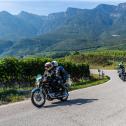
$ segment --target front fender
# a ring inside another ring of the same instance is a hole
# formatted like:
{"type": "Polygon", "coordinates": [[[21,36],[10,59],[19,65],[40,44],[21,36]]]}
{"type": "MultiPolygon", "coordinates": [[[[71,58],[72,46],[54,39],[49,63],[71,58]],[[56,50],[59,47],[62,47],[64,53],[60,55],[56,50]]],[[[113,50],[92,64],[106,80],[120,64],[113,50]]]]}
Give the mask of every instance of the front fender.
{"type": "Polygon", "coordinates": [[[40,88],[35,88],[30,92],[33,93],[37,91],[40,91],[40,88]]]}

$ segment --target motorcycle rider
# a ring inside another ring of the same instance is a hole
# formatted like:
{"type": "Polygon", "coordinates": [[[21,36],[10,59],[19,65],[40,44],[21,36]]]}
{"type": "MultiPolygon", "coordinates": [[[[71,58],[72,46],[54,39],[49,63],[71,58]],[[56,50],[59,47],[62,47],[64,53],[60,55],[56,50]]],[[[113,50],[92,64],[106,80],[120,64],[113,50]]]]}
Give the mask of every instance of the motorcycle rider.
{"type": "Polygon", "coordinates": [[[57,77],[63,81],[63,83],[65,83],[67,79],[67,75],[68,76],[66,71],[65,70],[63,66],[59,66],[57,61],[53,61],[51,62],[53,67],[52,68],[53,72],[54,71],[56,77],[57,77]]]}
{"type": "Polygon", "coordinates": [[[45,63],[45,69],[44,76],[44,80],[42,81],[48,81],[46,80],[51,79],[52,75],[52,67],[53,67],[51,63],[52,62],[49,62],[45,63]]]}
{"type": "Polygon", "coordinates": [[[119,71],[122,73],[125,73],[125,66],[124,68],[123,62],[119,64],[119,71]],[[121,70],[122,71],[120,71],[120,70],[121,70]]]}
{"type": "Polygon", "coordinates": [[[45,65],[44,80],[45,81],[49,80],[47,81],[49,81],[51,86],[55,89],[56,85],[58,85],[62,87],[63,93],[65,96],[65,88],[64,83],[66,82],[67,78],[67,73],[63,67],[62,66],[58,66],[58,62],[57,61],[53,61],[51,62],[47,62],[45,65]]]}
{"type": "Polygon", "coordinates": [[[123,62],[121,62],[118,66],[118,73],[119,77],[124,77],[125,72],[125,68],[123,64],[123,62]]]}
{"type": "Polygon", "coordinates": [[[65,88],[64,84],[65,84],[68,78],[68,75],[63,66],[59,66],[57,61],[53,61],[51,62],[53,67],[52,68],[53,73],[55,77],[56,83],[57,84],[59,84],[61,86],[63,90],[63,94],[65,95],[65,88]]]}

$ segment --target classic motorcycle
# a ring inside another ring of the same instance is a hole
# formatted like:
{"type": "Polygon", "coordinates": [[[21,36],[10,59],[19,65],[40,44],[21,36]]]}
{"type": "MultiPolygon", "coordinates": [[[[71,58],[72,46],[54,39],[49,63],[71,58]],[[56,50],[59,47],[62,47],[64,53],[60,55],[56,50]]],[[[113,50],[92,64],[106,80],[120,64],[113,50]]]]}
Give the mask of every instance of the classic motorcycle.
{"type": "Polygon", "coordinates": [[[69,94],[68,92],[69,84],[67,83],[64,84],[64,91],[62,87],[56,84],[55,89],[54,87],[50,85],[50,81],[49,83],[47,78],[46,82],[44,78],[42,75],[37,75],[36,80],[36,88],[33,89],[31,93],[31,100],[34,106],[35,105],[36,107],[40,107],[44,106],[44,105],[46,101],[46,99],[50,101],[55,100],[53,99],[57,99],[63,101],[67,101],[69,94]]]}

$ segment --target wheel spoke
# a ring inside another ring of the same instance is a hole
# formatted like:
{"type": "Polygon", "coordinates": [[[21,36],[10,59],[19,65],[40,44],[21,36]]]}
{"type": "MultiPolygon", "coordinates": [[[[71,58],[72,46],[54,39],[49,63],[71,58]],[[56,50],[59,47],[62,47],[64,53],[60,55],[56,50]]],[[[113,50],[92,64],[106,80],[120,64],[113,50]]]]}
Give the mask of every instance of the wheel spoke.
{"type": "Polygon", "coordinates": [[[42,93],[40,92],[35,92],[33,97],[34,101],[37,105],[39,105],[43,104],[44,101],[44,97],[42,93]]]}

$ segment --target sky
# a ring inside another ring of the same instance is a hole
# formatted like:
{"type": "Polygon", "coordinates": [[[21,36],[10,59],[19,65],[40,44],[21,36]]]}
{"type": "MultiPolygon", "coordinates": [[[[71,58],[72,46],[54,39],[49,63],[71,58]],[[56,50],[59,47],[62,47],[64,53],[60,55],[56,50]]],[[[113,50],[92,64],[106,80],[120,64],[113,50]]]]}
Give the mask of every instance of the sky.
{"type": "Polygon", "coordinates": [[[47,15],[51,13],[59,12],[64,11],[69,7],[79,8],[86,9],[90,9],[94,8],[99,4],[103,3],[108,4],[112,4],[116,5],[123,2],[126,2],[126,0],[112,0],[114,1],[110,0],[0,0],[0,11],[7,11],[12,14],[17,14],[21,12],[22,11],[26,11],[34,14],[43,15],[47,15]]]}

